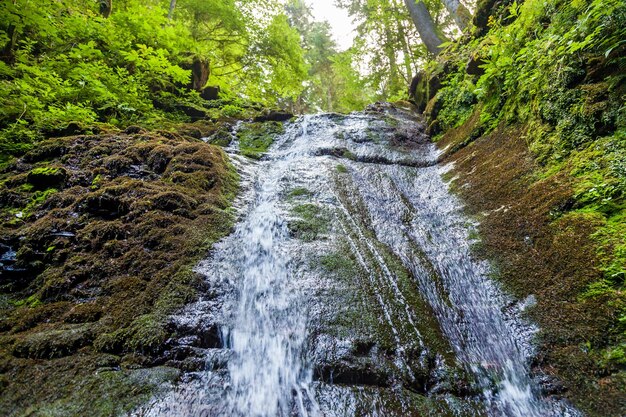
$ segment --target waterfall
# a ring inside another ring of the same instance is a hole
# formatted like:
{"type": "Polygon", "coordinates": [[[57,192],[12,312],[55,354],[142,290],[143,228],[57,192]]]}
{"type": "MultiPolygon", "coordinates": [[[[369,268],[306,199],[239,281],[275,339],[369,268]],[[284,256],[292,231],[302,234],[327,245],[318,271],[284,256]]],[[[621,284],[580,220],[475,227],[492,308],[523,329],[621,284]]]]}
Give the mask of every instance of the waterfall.
{"type": "Polygon", "coordinates": [[[362,113],[305,116],[289,124],[262,161],[255,163],[237,155],[236,145],[228,148],[243,176],[244,190],[238,200],[239,220],[233,233],[214,247],[208,259],[198,267],[212,291],[173,319],[183,322],[212,323],[221,329],[222,345],[205,349],[206,368],[186,375],[182,382],[138,411],[136,415],[285,417],[290,416],[395,416],[420,415],[483,416],[579,416],[565,400],[544,395],[540,383],[541,375],[530,367],[534,352],[531,340],[537,329],[523,318],[528,303],[513,301],[490,275],[490,265],[472,256],[470,231],[476,226],[464,216],[461,204],[441,177],[452,168],[437,163],[439,152],[424,133],[424,126],[410,112],[388,106],[362,113]]]}

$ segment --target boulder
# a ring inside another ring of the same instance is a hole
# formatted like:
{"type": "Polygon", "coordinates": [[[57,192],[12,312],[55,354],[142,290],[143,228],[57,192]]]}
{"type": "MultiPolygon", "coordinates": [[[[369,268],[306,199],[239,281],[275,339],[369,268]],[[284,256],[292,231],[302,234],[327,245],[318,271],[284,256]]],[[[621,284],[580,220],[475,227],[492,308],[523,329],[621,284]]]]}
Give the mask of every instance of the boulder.
{"type": "Polygon", "coordinates": [[[195,56],[190,66],[185,69],[191,69],[192,73],[192,77],[191,82],[187,87],[196,91],[201,92],[203,88],[208,80],[210,73],[210,65],[208,60],[195,56]]]}
{"type": "Polygon", "coordinates": [[[427,117],[428,127],[426,131],[427,135],[434,135],[440,132],[441,130],[440,126],[437,120],[438,114],[442,107],[442,100],[440,100],[436,97],[433,97],[428,103],[424,111],[425,116],[427,117]]]}
{"type": "Polygon", "coordinates": [[[441,86],[441,82],[439,73],[428,73],[421,70],[413,79],[409,89],[409,96],[412,102],[416,105],[418,112],[424,112],[429,101],[434,97],[441,86]]]}
{"type": "Polygon", "coordinates": [[[504,26],[512,22],[512,19],[506,19],[510,16],[510,12],[507,6],[513,3],[513,0],[478,0],[472,21],[474,26],[473,33],[477,38],[483,37],[489,30],[489,20],[493,15],[493,19],[504,26]]]}
{"type": "Polygon", "coordinates": [[[15,357],[26,358],[46,359],[62,357],[70,355],[74,353],[83,347],[90,344],[93,339],[93,335],[90,326],[82,325],[68,325],[57,328],[52,328],[29,334],[19,337],[13,346],[12,353],[15,357]]]}
{"type": "Polygon", "coordinates": [[[485,64],[485,61],[480,57],[474,54],[472,54],[469,59],[466,65],[466,73],[470,75],[474,75],[481,76],[485,73],[485,69],[480,67],[485,64]]]}
{"type": "Polygon", "coordinates": [[[270,110],[261,115],[254,118],[254,122],[263,122],[272,121],[281,122],[289,120],[295,116],[293,114],[285,111],[277,110],[270,110]]]}
{"type": "Polygon", "coordinates": [[[175,107],[186,115],[193,121],[207,118],[207,110],[199,106],[188,104],[179,104],[175,107]]]}
{"type": "Polygon", "coordinates": [[[219,98],[220,88],[219,86],[208,86],[203,89],[200,95],[205,100],[209,101],[216,100],[219,98]]]}
{"type": "Polygon", "coordinates": [[[488,29],[488,24],[489,18],[492,14],[495,9],[497,3],[502,3],[498,0],[479,0],[476,6],[476,8],[472,22],[475,28],[475,33],[477,37],[482,37],[487,33],[488,29]]]}
{"type": "Polygon", "coordinates": [[[128,126],[124,131],[124,133],[129,134],[138,134],[146,132],[140,127],[138,126],[130,125],[132,126],[128,126]]]}

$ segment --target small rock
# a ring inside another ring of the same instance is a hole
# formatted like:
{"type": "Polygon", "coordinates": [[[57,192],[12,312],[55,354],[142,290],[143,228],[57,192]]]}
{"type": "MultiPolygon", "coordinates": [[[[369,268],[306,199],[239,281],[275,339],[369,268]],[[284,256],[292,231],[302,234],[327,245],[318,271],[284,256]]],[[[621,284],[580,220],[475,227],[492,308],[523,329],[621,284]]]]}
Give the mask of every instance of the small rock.
{"type": "Polygon", "coordinates": [[[466,73],[470,75],[476,75],[480,76],[484,74],[485,70],[481,66],[485,64],[483,59],[475,55],[471,55],[466,65],[466,73]]]}
{"type": "Polygon", "coordinates": [[[69,325],[60,328],[45,330],[27,335],[17,340],[13,346],[12,353],[15,357],[26,358],[48,359],[67,356],[72,354],[82,347],[91,343],[93,336],[90,328],[83,325],[69,325]]]}
{"type": "Polygon", "coordinates": [[[138,134],[143,132],[143,130],[141,127],[137,126],[128,126],[124,131],[124,133],[129,134],[138,134]]]}
{"type": "Polygon", "coordinates": [[[220,88],[219,86],[208,86],[203,89],[200,95],[205,100],[209,101],[216,100],[219,98],[220,88]]]}

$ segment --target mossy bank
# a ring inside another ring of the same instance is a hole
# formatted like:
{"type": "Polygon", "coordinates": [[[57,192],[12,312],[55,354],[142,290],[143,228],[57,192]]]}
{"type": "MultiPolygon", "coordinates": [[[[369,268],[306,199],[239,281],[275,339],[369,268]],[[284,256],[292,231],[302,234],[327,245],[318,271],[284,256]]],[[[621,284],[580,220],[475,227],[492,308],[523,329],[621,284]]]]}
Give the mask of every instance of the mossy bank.
{"type": "MultiPolygon", "coordinates": [[[[53,138],[40,142],[20,158],[3,165],[0,171],[1,232],[0,325],[0,407],[5,415],[114,415],[124,413],[149,397],[161,382],[175,379],[183,363],[167,356],[167,352],[178,331],[167,318],[206,289],[204,280],[192,270],[215,241],[229,232],[233,219],[230,204],[237,190],[238,177],[221,148],[182,134],[170,132],[148,132],[135,126],[121,132],[53,138]]],[[[179,129],[197,136],[207,136],[219,129],[219,123],[204,121],[179,129]]]]}
{"type": "Polygon", "coordinates": [[[541,329],[536,340],[540,351],[533,366],[562,382],[553,386],[555,394],[568,396],[580,410],[591,416],[617,416],[626,413],[626,300],[624,293],[626,270],[626,170],[626,122],[624,64],[626,8],[622,2],[607,1],[497,3],[480,1],[471,33],[447,48],[413,84],[413,98],[429,119],[429,128],[443,150],[443,162],[454,162],[452,188],[465,198],[468,213],[480,220],[481,243],[475,247],[477,254],[493,260],[498,279],[519,299],[537,300],[528,315],[541,329]]]}

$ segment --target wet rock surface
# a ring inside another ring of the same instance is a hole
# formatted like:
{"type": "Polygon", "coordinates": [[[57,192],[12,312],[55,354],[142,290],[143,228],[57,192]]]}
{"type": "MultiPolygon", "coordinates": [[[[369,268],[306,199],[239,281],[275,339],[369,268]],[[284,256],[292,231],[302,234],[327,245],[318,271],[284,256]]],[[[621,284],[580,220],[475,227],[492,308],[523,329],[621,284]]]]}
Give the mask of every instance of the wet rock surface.
{"type": "Polygon", "coordinates": [[[270,110],[261,115],[254,118],[254,122],[264,122],[271,121],[280,122],[287,121],[294,117],[292,113],[276,110],[270,110]]]}
{"type": "Polygon", "coordinates": [[[242,177],[243,192],[236,204],[239,220],[234,232],[215,246],[211,256],[196,268],[205,277],[208,294],[172,318],[182,337],[175,341],[168,360],[180,363],[188,371],[179,383],[134,412],[142,416],[347,416],[558,416],[579,414],[558,398],[556,381],[544,381],[531,370],[533,327],[521,319],[523,309],[509,308],[513,303],[489,277],[488,265],[471,257],[470,224],[441,178],[451,167],[438,165],[439,153],[425,135],[423,123],[408,109],[379,103],[361,114],[304,116],[288,126],[260,162],[241,157],[237,140],[229,140],[228,150],[242,177]],[[206,367],[196,368],[203,351],[206,367]]]}

